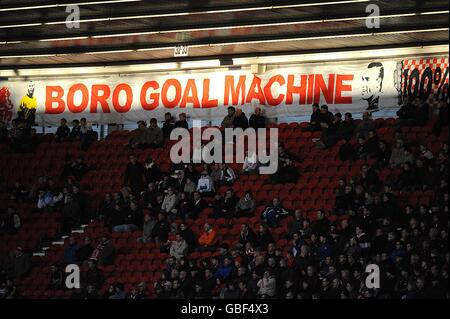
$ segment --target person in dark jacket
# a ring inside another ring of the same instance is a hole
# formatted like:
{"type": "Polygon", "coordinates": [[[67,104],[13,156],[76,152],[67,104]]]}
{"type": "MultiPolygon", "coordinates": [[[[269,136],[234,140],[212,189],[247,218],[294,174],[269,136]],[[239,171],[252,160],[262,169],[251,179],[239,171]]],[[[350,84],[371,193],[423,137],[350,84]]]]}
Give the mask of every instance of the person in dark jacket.
{"type": "Polygon", "coordinates": [[[175,121],[171,114],[168,112],[166,113],[165,114],[165,121],[164,121],[162,129],[164,137],[167,138],[171,135],[170,134],[175,127],[175,121]]]}
{"type": "Polygon", "coordinates": [[[442,100],[441,100],[438,107],[439,109],[438,118],[433,127],[433,133],[437,136],[439,136],[441,132],[443,127],[449,125],[449,105],[446,101],[442,100]]]}
{"type": "Polygon", "coordinates": [[[167,242],[169,234],[170,228],[170,226],[166,219],[166,218],[162,213],[158,213],[158,220],[154,228],[153,227],[152,235],[151,237],[157,242],[163,243],[167,242]]]}
{"type": "Polygon", "coordinates": [[[270,243],[274,242],[273,238],[271,234],[266,225],[260,225],[256,236],[256,247],[259,248],[263,248],[265,249],[268,245],[270,243]]]}
{"type": "Polygon", "coordinates": [[[261,215],[261,218],[267,223],[269,227],[277,227],[280,219],[289,215],[289,212],[282,206],[281,202],[278,198],[274,198],[270,205],[269,204],[261,215]]]}
{"type": "Polygon", "coordinates": [[[64,118],[60,120],[60,125],[55,133],[57,140],[62,141],[68,138],[70,134],[70,129],[67,125],[67,120],[64,118]]]}
{"type": "Polygon", "coordinates": [[[73,120],[72,123],[72,129],[70,133],[70,139],[73,140],[80,140],[82,135],[81,130],[81,126],[79,120],[73,120]]]}
{"type": "Polygon", "coordinates": [[[129,158],[130,162],[128,164],[126,168],[124,180],[124,185],[130,187],[134,195],[139,195],[142,190],[144,181],[144,175],[145,171],[143,166],[137,160],[136,155],[130,155],[129,158]]]}
{"type": "Polygon", "coordinates": [[[187,120],[186,113],[180,113],[179,116],[179,120],[175,122],[175,128],[182,128],[187,129],[189,128],[187,120]]]}
{"type": "Polygon", "coordinates": [[[180,223],[180,233],[182,237],[186,242],[188,245],[188,251],[191,252],[195,250],[197,243],[197,241],[193,232],[186,224],[182,223],[181,225],[180,223]]]}
{"type": "Polygon", "coordinates": [[[64,252],[63,259],[64,264],[74,264],[78,262],[77,255],[77,253],[80,247],[79,246],[76,241],[75,237],[71,236],[70,238],[69,236],[69,245],[65,248],[64,252]]]}
{"type": "Polygon", "coordinates": [[[91,243],[91,239],[88,237],[87,236],[84,240],[84,244],[77,250],[76,255],[77,260],[82,263],[89,259],[92,254],[94,249],[93,248],[91,243]]]}
{"type": "Polygon", "coordinates": [[[248,128],[249,125],[247,116],[246,116],[244,112],[242,112],[242,109],[236,109],[235,115],[233,121],[233,127],[236,128],[240,128],[244,130],[248,128]]]}
{"type": "Polygon", "coordinates": [[[105,233],[101,238],[99,242],[93,252],[90,258],[90,260],[94,260],[94,263],[97,262],[99,266],[110,265],[114,263],[114,260],[116,255],[116,251],[111,241],[110,236],[109,234],[105,233]]]}
{"type": "Polygon", "coordinates": [[[413,116],[414,120],[414,124],[421,126],[423,126],[428,122],[430,115],[430,107],[428,103],[424,100],[420,99],[417,102],[417,107],[413,116]]]}
{"type": "Polygon", "coordinates": [[[242,224],[241,227],[241,231],[239,237],[239,243],[243,246],[245,246],[247,242],[249,242],[253,245],[255,245],[256,239],[256,235],[252,229],[250,228],[248,224],[242,224]]]}
{"type": "Polygon", "coordinates": [[[70,232],[72,227],[80,220],[82,213],[78,203],[74,200],[74,198],[72,194],[68,194],[66,198],[67,201],[64,208],[63,207],[62,216],[62,228],[64,232],[70,232]]]}
{"type": "Polygon", "coordinates": [[[315,103],[312,106],[312,115],[311,113],[310,121],[305,129],[305,131],[312,131],[310,132],[316,131],[320,131],[321,129],[319,120],[320,114],[320,109],[319,104],[315,103]]]}
{"type": "Polygon", "coordinates": [[[357,156],[356,152],[353,145],[350,143],[350,139],[351,138],[347,137],[344,139],[344,143],[340,146],[339,151],[339,157],[341,161],[352,161],[356,160],[357,156]]]}
{"type": "Polygon", "coordinates": [[[88,264],[88,268],[89,267],[87,271],[84,275],[84,283],[87,285],[91,285],[97,289],[99,289],[103,283],[104,281],[104,277],[102,272],[97,266],[94,260],[89,260],[88,264]]]}
{"type": "Polygon", "coordinates": [[[249,126],[256,130],[260,128],[265,128],[266,126],[266,117],[263,115],[262,114],[261,108],[257,107],[256,107],[253,114],[250,117],[249,122],[249,126]]]}
{"type": "Polygon", "coordinates": [[[320,113],[318,117],[318,119],[319,125],[322,131],[330,129],[330,130],[334,130],[334,116],[330,111],[329,113],[328,106],[326,105],[322,105],[320,109],[320,113]]]}

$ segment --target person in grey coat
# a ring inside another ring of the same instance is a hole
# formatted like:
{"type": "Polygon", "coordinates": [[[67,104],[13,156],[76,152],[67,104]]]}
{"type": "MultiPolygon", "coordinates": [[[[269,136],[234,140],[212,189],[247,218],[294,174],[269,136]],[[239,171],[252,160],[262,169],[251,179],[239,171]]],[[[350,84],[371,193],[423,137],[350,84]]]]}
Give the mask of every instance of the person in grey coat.
{"type": "Polygon", "coordinates": [[[157,126],[157,120],[153,117],[150,121],[150,125],[147,129],[145,133],[145,143],[148,147],[153,148],[158,148],[162,146],[164,139],[164,137],[162,129],[157,126]]]}
{"type": "Polygon", "coordinates": [[[247,191],[244,196],[240,199],[236,205],[236,216],[237,218],[244,217],[249,217],[253,216],[253,213],[255,209],[256,205],[255,201],[252,196],[251,192],[247,191]]]}
{"type": "Polygon", "coordinates": [[[142,237],[140,237],[138,238],[138,242],[145,243],[151,242],[151,235],[155,225],[156,225],[156,220],[150,214],[146,214],[144,217],[143,229],[142,233],[142,237]]]}
{"type": "Polygon", "coordinates": [[[188,250],[188,245],[185,240],[181,235],[182,234],[177,233],[176,236],[176,240],[171,242],[170,251],[170,255],[177,259],[179,259],[185,256],[188,250]]]}

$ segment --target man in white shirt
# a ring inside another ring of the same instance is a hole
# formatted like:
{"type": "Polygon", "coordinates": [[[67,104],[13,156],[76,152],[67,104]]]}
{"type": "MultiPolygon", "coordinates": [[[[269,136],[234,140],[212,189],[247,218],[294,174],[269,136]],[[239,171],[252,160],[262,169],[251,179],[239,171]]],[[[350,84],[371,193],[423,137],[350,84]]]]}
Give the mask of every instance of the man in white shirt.
{"type": "Polygon", "coordinates": [[[197,191],[203,194],[206,194],[214,192],[214,184],[212,178],[209,176],[207,171],[202,171],[201,176],[198,181],[197,186],[197,191]]]}

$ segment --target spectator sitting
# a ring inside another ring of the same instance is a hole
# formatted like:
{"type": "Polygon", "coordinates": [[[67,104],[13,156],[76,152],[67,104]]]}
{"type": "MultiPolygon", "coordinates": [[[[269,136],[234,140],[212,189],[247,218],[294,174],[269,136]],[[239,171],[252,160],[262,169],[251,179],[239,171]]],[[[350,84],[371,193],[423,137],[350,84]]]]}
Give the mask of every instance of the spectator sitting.
{"type": "Polygon", "coordinates": [[[428,150],[426,146],[422,144],[419,146],[420,152],[420,157],[426,159],[428,161],[433,160],[434,158],[434,156],[432,152],[428,150]]]}
{"type": "Polygon", "coordinates": [[[250,117],[249,122],[249,126],[256,130],[261,129],[266,127],[266,118],[263,114],[262,116],[262,111],[260,107],[256,107],[253,114],[250,117]]]}
{"type": "Polygon", "coordinates": [[[301,214],[300,210],[296,209],[294,213],[294,219],[289,225],[289,237],[292,238],[294,234],[299,232],[303,229],[303,225],[304,219],[301,214]]]}
{"type": "Polygon", "coordinates": [[[169,187],[163,201],[161,208],[161,212],[168,214],[168,215],[177,213],[177,207],[179,202],[179,198],[172,187],[169,187]]]}
{"type": "Polygon", "coordinates": [[[146,148],[146,128],[147,130],[145,121],[140,120],[142,121],[138,121],[138,128],[137,128],[132,132],[132,136],[129,141],[127,145],[127,147],[129,147],[133,149],[139,148],[144,149],[142,148],[146,148]]]}
{"type": "Polygon", "coordinates": [[[328,110],[328,106],[326,105],[322,105],[320,109],[320,113],[318,117],[318,121],[320,128],[320,130],[324,130],[333,129],[334,125],[334,119],[335,121],[333,114],[328,110]]]}
{"type": "Polygon", "coordinates": [[[248,128],[249,125],[247,116],[245,114],[242,110],[243,109],[236,109],[234,117],[233,122],[232,124],[233,128],[240,128],[244,130],[248,128]]]}
{"type": "Polygon", "coordinates": [[[236,111],[236,109],[235,108],[230,106],[227,110],[228,112],[228,114],[226,115],[221,123],[221,127],[224,128],[231,128],[233,127],[233,123],[236,111]]]}
{"type": "Polygon", "coordinates": [[[208,195],[213,193],[214,191],[214,184],[212,178],[209,176],[207,171],[202,171],[201,176],[198,181],[197,184],[197,191],[203,194],[208,195]]]}
{"type": "Polygon", "coordinates": [[[97,137],[96,133],[93,130],[91,125],[87,122],[86,118],[81,118],[80,121],[81,144],[81,149],[83,150],[87,150],[89,146],[97,137]]]}
{"type": "Polygon", "coordinates": [[[233,271],[233,265],[228,257],[223,258],[223,262],[218,268],[215,274],[215,277],[221,280],[227,281],[231,276],[233,271]]]}
{"type": "Polygon", "coordinates": [[[77,253],[80,247],[79,246],[76,241],[75,237],[71,236],[69,238],[69,243],[67,247],[65,248],[63,256],[63,262],[65,265],[70,264],[76,264],[78,260],[77,259],[77,253]]]}
{"type": "Polygon", "coordinates": [[[152,118],[150,121],[150,124],[146,131],[145,136],[145,141],[148,146],[149,147],[154,149],[157,148],[161,147],[164,141],[164,135],[162,129],[158,127],[156,118],[152,118]]]}
{"type": "Polygon", "coordinates": [[[220,193],[218,193],[214,195],[214,198],[212,202],[207,205],[211,208],[212,208],[213,212],[209,217],[212,218],[220,218],[221,214],[222,216],[222,211],[224,207],[224,200],[220,193]]]}
{"type": "Polygon", "coordinates": [[[402,140],[397,140],[391,154],[390,160],[389,161],[390,167],[395,168],[406,162],[413,163],[414,159],[411,153],[404,147],[403,142],[402,140]]]}
{"type": "Polygon", "coordinates": [[[81,132],[81,128],[79,120],[76,120],[76,119],[72,121],[72,129],[70,135],[70,139],[75,140],[80,140],[81,138],[82,133],[81,132]]]}
{"type": "Polygon", "coordinates": [[[204,231],[200,237],[199,238],[198,243],[202,251],[203,250],[213,251],[215,250],[215,246],[217,242],[217,234],[215,230],[207,223],[204,226],[204,231]]]}
{"type": "Polygon", "coordinates": [[[99,267],[100,266],[109,265],[113,264],[113,263],[115,256],[115,250],[113,245],[108,234],[105,233],[101,238],[97,246],[94,250],[90,258],[92,260],[98,262],[99,267]]]}
{"type": "Polygon", "coordinates": [[[321,129],[319,120],[320,114],[320,109],[319,104],[315,103],[312,106],[312,115],[311,113],[310,121],[305,129],[305,131],[311,131],[309,132],[320,131],[321,129]]]}
{"type": "Polygon", "coordinates": [[[276,290],[276,282],[275,278],[271,275],[269,271],[265,271],[264,274],[263,278],[262,278],[258,281],[257,285],[259,289],[258,291],[258,295],[262,298],[267,298],[267,297],[271,298],[275,296],[276,290]]]}
{"type": "Polygon", "coordinates": [[[138,162],[135,155],[129,155],[129,162],[127,166],[125,171],[124,184],[125,186],[129,186],[134,194],[139,194],[142,190],[143,185],[144,181],[144,175],[145,171],[143,166],[138,162]]]}
{"type": "Polygon", "coordinates": [[[197,219],[198,217],[206,206],[206,204],[202,197],[202,194],[199,192],[197,191],[193,193],[193,201],[188,213],[188,217],[192,219],[197,219]]]}
{"type": "Polygon", "coordinates": [[[50,267],[49,280],[49,288],[52,289],[58,290],[61,289],[62,285],[63,278],[62,271],[56,266],[58,265],[53,265],[50,267]]]}
{"type": "Polygon", "coordinates": [[[124,287],[122,283],[116,283],[114,286],[114,293],[108,298],[110,299],[114,299],[118,300],[122,299],[126,299],[126,294],[124,290],[124,287]]]}
{"type": "Polygon", "coordinates": [[[337,113],[334,115],[334,119],[331,125],[326,124],[326,127],[323,127],[322,132],[322,134],[320,140],[317,140],[316,144],[319,148],[324,149],[332,147],[338,140],[339,139],[338,130],[343,126],[342,117],[341,113],[337,113]]]}
{"type": "Polygon", "coordinates": [[[221,214],[216,217],[221,217],[229,219],[230,219],[236,216],[235,215],[236,206],[239,200],[234,193],[233,189],[228,189],[225,194],[225,196],[223,202],[223,206],[221,214]]]}
{"type": "Polygon", "coordinates": [[[237,202],[235,210],[236,210],[236,218],[245,217],[252,217],[256,206],[256,203],[252,196],[251,192],[247,191],[243,197],[237,202]]]}
{"type": "Polygon", "coordinates": [[[271,227],[277,227],[278,223],[281,218],[286,216],[290,213],[284,208],[283,207],[280,200],[276,197],[272,200],[271,204],[266,207],[261,216],[262,219],[271,227]]]}
{"type": "Polygon", "coordinates": [[[88,237],[86,237],[85,236],[83,245],[80,247],[79,248],[76,253],[76,259],[81,263],[83,263],[88,260],[91,256],[94,250],[93,246],[92,248],[91,239],[88,237]]]}
{"type": "Polygon", "coordinates": [[[12,266],[13,276],[16,279],[20,279],[24,277],[30,271],[31,265],[30,261],[30,256],[29,254],[24,252],[22,248],[23,247],[18,246],[15,251],[14,254],[12,266]]]}
{"type": "Polygon", "coordinates": [[[190,178],[186,178],[183,189],[184,194],[185,193],[189,195],[187,196],[190,196],[196,191],[197,187],[197,186],[190,178]]]}
{"type": "Polygon", "coordinates": [[[62,228],[65,233],[70,232],[73,226],[77,224],[79,221],[82,213],[80,208],[78,204],[74,199],[73,195],[69,194],[66,198],[66,202],[61,215],[62,215],[62,222],[63,226],[62,228]]]}
{"type": "Polygon", "coordinates": [[[62,141],[63,141],[69,137],[70,133],[70,129],[67,125],[67,120],[64,118],[60,120],[60,125],[57,130],[55,135],[56,135],[57,140],[62,141]]]}
{"type": "Polygon", "coordinates": [[[273,243],[274,241],[272,236],[269,230],[268,229],[267,225],[260,225],[258,231],[256,235],[256,248],[263,248],[265,249],[268,245],[269,243],[273,243]]]}
{"type": "Polygon", "coordinates": [[[11,206],[9,206],[5,215],[0,221],[0,234],[6,234],[13,235],[17,232],[21,225],[21,220],[19,216],[11,206]]]}
{"type": "Polygon", "coordinates": [[[13,135],[10,136],[11,144],[11,149],[17,152],[25,152],[30,150],[29,147],[30,137],[31,133],[31,129],[30,128],[26,126],[26,122],[22,121],[19,121],[13,135]]]}
{"type": "Polygon", "coordinates": [[[345,116],[344,120],[341,125],[342,126],[338,127],[337,134],[339,139],[351,138],[353,134],[355,129],[355,125],[354,120],[352,116],[352,114],[347,112],[344,116],[345,116]]]}
{"type": "Polygon", "coordinates": [[[396,113],[399,118],[399,120],[400,126],[409,125],[413,119],[417,105],[417,101],[411,101],[411,97],[407,96],[400,107],[400,108],[396,113]]]}
{"type": "Polygon", "coordinates": [[[248,151],[245,151],[245,157],[242,170],[242,174],[257,174],[258,172],[258,159],[256,153],[257,152],[252,152],[249,156],[248,151]]]}
{"type": "Polygon", "coordinates": [[[181,225],[180,223],[180,234],[186,242],[188,246],[188,251],[191,252],[195,249],[197,245],[197,240],[196,242],[195,236],[193,232],[190,228],[188,228],[186,224],[182,223],[181,225]]]}
{"type": "Polygon", "coordinates": [[[90,169],[88,165],[86,165],[82,156],[79,156],[76,161],[72,164],[70,174],[76,178],[76,180],[80,181],[86,172],[90,169]]]}
{"type": "Polygon", "coordinates": [[[358,139],[358,143],[356,147],[356,150],[357,158],[363,160],[368,160],[369,156],[369,152],[366,140],[363,136],[359,136],[358,139]]]}
{"type": "Polygon", "coordinates": [[[97,218],[102,221],[106,219],[107,217],[111,215],[111,213],[114,209],[114,202],[111,193],[106,193],[104,199],[99,206],[97,213],[97,218]]]}
{"type": "Polygon", "coordinates": [[[426,100],[423,100],[419,98],[417,101],[417,107],[415,112],[413,116],[414,120],[414,124],[421,126],[423,126],[428,122],[430,115],[430,107],[426,100]]]}
{"type": "Polygon", "coordinates": [[[441,133],[443,127],[449,125],[449,105],[447,101],[441,100],[438,107],[438,117],[433,127],[432,131],[434,135],[439,136],[441,133]]]}
{"type": "Polygon", "coordinates": [[[169,223],[168,223],[166,218],[162,213],[158,213],[158,220],[155,225],[152,232],[151,238],[152,238],[158,243],[163,243],[167,242],[170,229],[169,223]]]}
{"type": "Polygon", "coordinates": [[[104,281],[104,276],[102,272],[97,266],[95,260],[89,260],[88,263],[88,269],[86,273],[85,272],[83,280],[84,284],[88,285],[92,285],[94,288],[99,289],[103,283],[104,281]]]}
{"type": "Polygon", "coordinates": [[[339,157],[341,161],[345,161],[349,160],[352,161],[356,160],[357,156],[357,154],[353,146],[350,142],[350,137],[349,139],[348,137],[344,139],[344,143],[340,146],[339,151],[339,157]]]}
{"type": "Polygon", "coordinates": [[[178,128],[182,128],[187,129],[189,128],[187,120],[186,113],[180,113],[179,116],[179,120],[175,122],[175,127],[178,128]]]}
{"type": "Polygon", "coordinates": [[[176,235],[176,239],[170,243],[170,255],[172,256],[178,260],[186,256],[188,249],[188,245],[186,241],[181,235],[182,234],[178,233],[176,235]]]}
{"type": "Polygon", "coordinates": [[[250,228],[248,224],[242,224],[241,227],[241,229],[239,237],[239,244],[244,247],[247,243],[250,243],[252,245],[254,245],[256,241],[256,235],[252,229],[250,228]]]}
{"type": "Polygon", "coordinates": [[[365,138],[366,140],[369,136],[369,132],[374,130],[375,128],[374,123],[371,117],[371,113],[367,112],[364,112],[362,116],[362,120],[357,126],[355,130],[355,134],[357,137],[361,136],[365,138]]]}
{"type": "Polygon", "coordinates": [[[220,175],[219,179],[218,181],[219,185],[227,185],[229,186],[233,184],[236,179],[236,176],[232,168],[227,165],[228,164],[222,163],[220,165],[219,163],[220,175]]]}
{"type": "Polygon", "coordinates": [[[156,221],[154,217],[153,217],[149,214],[144,214],[144,219],[142,231],[142,236],[138,238],[138,242],[143,243],[147,243],[151,242],[152,238],[151,236],[153,232],[153,230],[156,225],[156,221]]]}
{"type": "Polygon", "coordinates": [[[371,159],[375,157],[378,152],[379,146],[379,142],[380,140],[377,134],[376,130],[370,130],[368,134],[368,138],[366,143],[366,147],[368,158],[371,159]]]}
{"type": "Polygon", "coordinates": [[[413,191],[416,181],[415,179],[416,177],[413,171],[409,162],[408,162],[401,164],[402,170],[402,171],[398,177],[397,185],[397,189],[404,192],[409,191],[413,191]]]}
{"type": "Polygon", "coordinates": [[[282,145],[279,146],[278,163],[278,168],[277,172],[270,177],[271,183],[275,184],[296,183],[299,177],[299,173],[295,166],[294,167],[293,158],[285,149],[282,145]]]}
{"type": "Polygon", "coordinates": [[[168,112],[166,113],[165,114],[165,120],[164,120],[162,129],[164,137],[166,138],[170,137],[171,130],[172,131],[175,127],[175,120],[172,115],[168,112]]]}
{"type": "Polygon", "coordinates": [[[140,218],[141,220],[142,213],[139,208],[136,202],[130,202],[129,207],[125,213],[124,215],[123,224],[117,225],[112,228],[113,232],[131,232],[136,231],[139,227],[137,226],[141,224],[140,218]]]}
{"type": "Polygon", "coordinates": [[[391,151],[385,141],[380,140],[379,143],[378,150],[376,154],[374,154],[374,158],[376,159],[377,163],[377,165],[381,168],[388,166],[390,159],[391,155],[391,151]]]}

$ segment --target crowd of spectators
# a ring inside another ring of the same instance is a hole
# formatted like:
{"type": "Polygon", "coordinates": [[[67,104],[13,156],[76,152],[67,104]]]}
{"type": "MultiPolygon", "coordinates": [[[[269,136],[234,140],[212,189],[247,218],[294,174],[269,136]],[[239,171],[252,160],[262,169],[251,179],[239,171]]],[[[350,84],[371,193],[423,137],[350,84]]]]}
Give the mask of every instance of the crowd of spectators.
{"type": "MultiPolygon", "coordinates": [[[[78,182],[89,168],[79,159],[67,162],[61,178],[63,186],[60,190],[54,182],[43,177],[28,191],[19,184],[15,186],[14,198],[37,199],[37,210],[60,209],[63,230],[67,232],[76,225],[95,219],[102,221],[111,233],[141,231],[142,235],[137,240],[142,243],[159,243],[162,252],[170,254],[161,278],[153,287],[158,298],[274,298],[299,299],[448,298],[448,228],[448,143],[443,143],[439,152],[432,152],[426,145],[407,139],[401,129],[406,125],[423,125],[427,122],[408,121],[399,113],[400,121],[391,143],[379,138],[370,113],[366,113],[357,125],[350,114],[332,114],[326,105],[314,105],[311,120],[305,131],[321,131],[321,137],[313,140],[319,148],[327,149],[339,144],[341,161],[361,159],[367,161],[357,176],[341,179],[335,195],[333,210],[328,212],[319,208],[313,221],[305,218],[300,206],[294,211],[287,210],[279,198],[268,198],[266,207],[260,215],[256,216],[257,203],[249,191],[239,198],[231,187],[241,174],[257,174],[258,160],[255,154],[247,154],[242,170],[237,171],[225,164],[203,165],[199,171],[194,165],[173,165],[171,172],[163,172],[149,155],[143,164],[132,153],[126,167],[123,188],[114,194],[107,194],[93,214],[88,207],[88,197],[81,190],[78,182]],[[185,223],[189,219],[197,219],[206,207],[211,211],[210,218],[226,220],[224,227],[231,227],[242,217],[258,217],[261,222],[257,229],[242,223],[238,243],[231,245],[223,243],[218,229],[206,222],[198,235],[185,223]],[[401,194],[413,191],[433,191],[433,201],[428,205],[400,205],[401,194]],[[365,285],[365,266],[377,263],[381,272],[381,288],[369,290],[365,285]],[[288,233],[275,235],[281,221],[289,216],[293,217],[288,233]],[[379,172],[385,168],[402,170],[398,176],[394,174],[382,182],[379,172]],[[212,252],[212,257],[196,262],[189,257],[192,252],[212,252]],[[280,239],[288,242],[287,250],[277,245],[280,239]],[[217,191],[223,186],[230,186],[224,195],[217,191]],[[329,215],[338,216],[333,222],[328,219],[329,215]],[[353,138],[357,139],[356,146],[349,141],[353,138]]],[[[76,292],[74,298],[142,299],[148,296],[148,288],[143,282],[128,292],[121,283],[114,283],[102,297],[98,292],[105,279],[99,267],[112,264],[116,253],[109,234],[105,234],[95,248],[88,237],[80,248],[72,237],[60,265],[54,265],[49,280],[49,287],[62,287],[61,265],[77,263],[88,268],[83,274],[83,289],[76,292]]],[[[125,147],[131,149],[159,148],[175,127],[188,128],[185,114],[180,114],[178,122],[168,113],[161,129],[153,118],[148,128],[142,120],[125,147]]],[[[273,184],[296,183],[300,174],[295,165],[297,158],[280,144],[278,170],[268,181],[273,184]]],[[[267,122],[258,107],[249,119],[242,110],[230,107],[221,125],[225,128],[264,128],[267,122]]],[[[82,143],[83,125],[70,131],[63,119],[56,138],[63,140],[79,135],[82,143]]],[[[14,232],[20,224],[11,208],[1,225],[2,232],[14,232]]],[[[440,115],[433,131],[437,133],[449,124],[440,115]]],[[[424,106],[416,101],[417,112],[424,112],[424,106]]],[[[440,113],[448,112],[448,105],[441,104],[440,113]]]]}

